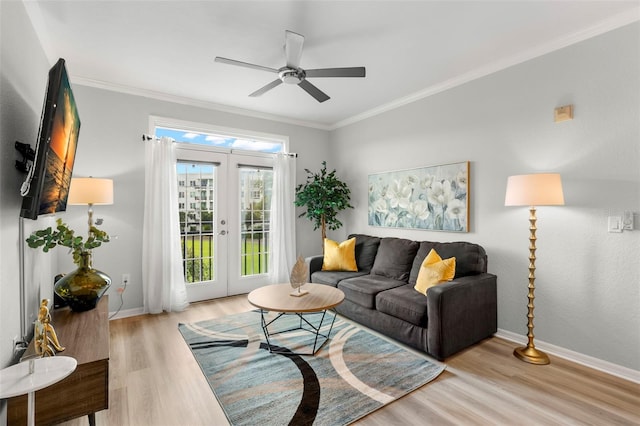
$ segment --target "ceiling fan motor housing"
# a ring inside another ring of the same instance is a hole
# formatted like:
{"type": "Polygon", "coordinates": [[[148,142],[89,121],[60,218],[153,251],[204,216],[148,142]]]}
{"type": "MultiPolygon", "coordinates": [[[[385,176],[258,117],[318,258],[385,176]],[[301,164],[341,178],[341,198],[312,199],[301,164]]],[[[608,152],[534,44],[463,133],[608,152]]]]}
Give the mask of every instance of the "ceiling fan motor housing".
{"type": "Polygon", "coordinates": [[[278,75],[281,81],[286,84],[298,84],[305,79],[306,75],[304,70],[300,68],[295,69],[293,68],[283,67],[278,71],[278,75]]]}

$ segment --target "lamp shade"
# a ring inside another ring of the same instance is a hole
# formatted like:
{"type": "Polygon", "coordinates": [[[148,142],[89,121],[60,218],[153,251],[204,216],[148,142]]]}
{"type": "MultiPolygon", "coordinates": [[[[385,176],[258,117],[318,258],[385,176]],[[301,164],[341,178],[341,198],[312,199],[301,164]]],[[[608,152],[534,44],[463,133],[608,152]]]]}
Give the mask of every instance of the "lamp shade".
{"type": "Polygon", "coordinates": [[[554,205],[564,205],[564,198],[560,174],[554,173],[542,173],[540,174],[517,175],[508,177],[505,201],[505,206],[531,206],[554,205]]]}
{"type": "Polygon", "coordinates": [[[108,205],[113,204],[113,179],[87,178],[72,178],[67,203],[71,205],[108,205]]]}

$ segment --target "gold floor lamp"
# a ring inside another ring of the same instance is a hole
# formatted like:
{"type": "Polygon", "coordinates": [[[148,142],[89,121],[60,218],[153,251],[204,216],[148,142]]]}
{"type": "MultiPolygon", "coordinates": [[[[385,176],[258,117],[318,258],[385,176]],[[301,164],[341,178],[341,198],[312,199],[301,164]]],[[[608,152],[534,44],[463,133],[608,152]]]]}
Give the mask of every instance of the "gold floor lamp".
{"type": "Polygon", "coordinates": [[[560,174],[550,173],[547,174],[534,174],[510,176],[508,179],[505,200],[505,206],[530,206],[530,228],[528,303],[528,321],[527,346],[514,349],[514,355],[521,360],[533,364],[543,365],[551,363],[547,354],[535,348],[533,331],[534,307],[536,244],[536,206],[553,205],[564,205],[564,199],[560,174]]]}

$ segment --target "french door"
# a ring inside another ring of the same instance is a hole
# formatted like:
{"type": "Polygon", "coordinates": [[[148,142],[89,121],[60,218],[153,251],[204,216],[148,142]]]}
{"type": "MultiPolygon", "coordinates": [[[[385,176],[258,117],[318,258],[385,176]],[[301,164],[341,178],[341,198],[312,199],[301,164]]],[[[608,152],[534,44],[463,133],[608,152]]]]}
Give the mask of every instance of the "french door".
{"type": "Polygon", "coordinates": [[[206,148],[189,146],[177,149],[178,198],[180,219],[183,270],[187,284],[187,294],[190,302],[245,293],[268,283],[268,251],[272,177],[272,157],[265,156],[212,151],[206,148]]]}

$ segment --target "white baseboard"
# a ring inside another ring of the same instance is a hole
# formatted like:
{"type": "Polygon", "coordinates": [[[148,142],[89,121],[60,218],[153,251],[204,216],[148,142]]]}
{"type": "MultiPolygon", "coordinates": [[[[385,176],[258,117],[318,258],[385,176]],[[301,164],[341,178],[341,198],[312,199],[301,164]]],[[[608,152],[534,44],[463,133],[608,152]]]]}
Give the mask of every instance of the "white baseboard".
{"type": "MultiPolygon", "coordinates": [[[[640,371],[629,368],[596,358],[579,353],[562,347],[536,340],[535,343],[536,348],[553,355],[621,378],[640,384],[640,371]]],[[[527,340],[526,336],[500,329],[494,336],[521,344],[526,344],[527,340]]]]}
{"type": "Polygon", "coordinates": [[[112,320],[124,318],[141,315],[145,313],[142,307],[138,307],[140,308],[136,308],[125,310],[121,310],[116,313],[117,312],[110,312],[109,315],[109,319],[112,320]]]}

